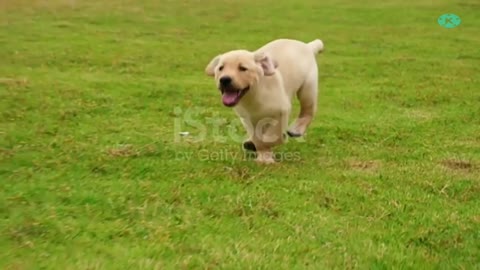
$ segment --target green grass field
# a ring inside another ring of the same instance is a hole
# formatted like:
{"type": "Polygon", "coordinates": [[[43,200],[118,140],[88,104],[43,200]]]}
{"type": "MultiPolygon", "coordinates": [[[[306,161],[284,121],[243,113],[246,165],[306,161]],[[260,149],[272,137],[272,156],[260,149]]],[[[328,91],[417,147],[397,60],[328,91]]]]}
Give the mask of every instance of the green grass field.
{"type": "Polygon", "coordinates": [[[315,0],[299,1],[247,0],[241,1],[131,0],[117,1],[43,0],[0,0],[0,269],[437,269],[480,269],[480,4],[476,0],[448,1],[377,1],[315,0]],[[271,166],[257,165],[251,157],[244,158],[240,143],[232,138],[245,134],[232,110],[223,106],[212,79],[203,74],[205,66],[216,54],[236,48],[254,49],[271,40],[283,37],[310,41],[318,37],[325,42],[325,52],[318,56],[321,82],[318,113],[304,139],[292,139],[275,151],[285,159],[271,166]],[[444,29],[436,21],[443,13],[455,13],[463,19],[458,28],[444,29]],[[190,131],[190,136],[178,137],[179,131],[190,131]]]}

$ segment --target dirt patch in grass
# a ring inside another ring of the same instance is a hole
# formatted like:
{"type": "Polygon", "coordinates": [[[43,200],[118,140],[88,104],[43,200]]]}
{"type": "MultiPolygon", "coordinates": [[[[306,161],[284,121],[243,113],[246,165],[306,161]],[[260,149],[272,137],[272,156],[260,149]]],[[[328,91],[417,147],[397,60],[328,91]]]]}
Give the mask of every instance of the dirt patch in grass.
{"type": "Polygon", "coordinates": [[[359,171],[370,172],[374,172],[378,170],[381,166],[381,162],[377,160],[369,160],[365,161],[353,160],[348,160],[347,163],[348,167],[354,170],[359,171]]]}
{"type": "Polygon", "coordinates": [[[120,146],[108,149],[106,151],[107,154],[113,157],[134,157],[139,155],[140,153],[139,151],[135,149],[132,145],[120,145],[120,146]]]}
{"type": "Polygon", "coordinates": [[[447,160],[443,160],[441,163],[443,166],[449,169],[459,171],[457,170],[466,171],[470,171],[475,169],[475,164],[474,164],[471,162],[463,160],[459,160],[449,159],[447,160]]]}
{"type": "Polygon", "coordinates": [[[4,85],[8,87],[23,87],[27,86],[29,82],[27,78],[0,78],[0,85],[4,85]]]}

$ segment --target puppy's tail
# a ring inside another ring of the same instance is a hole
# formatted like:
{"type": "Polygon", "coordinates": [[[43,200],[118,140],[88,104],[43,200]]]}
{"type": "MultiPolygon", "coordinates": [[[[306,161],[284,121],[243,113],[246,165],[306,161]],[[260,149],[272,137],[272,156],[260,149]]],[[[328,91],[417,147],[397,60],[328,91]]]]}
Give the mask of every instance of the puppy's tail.
{"type": "Polygon", "coordinates": [[[318,54],[322,52],[324,50],[324,46],[323,42],[319,39],[315,39],[315,40],[308,43],[309,48],[310,47],[314,54],[318,54]]]}

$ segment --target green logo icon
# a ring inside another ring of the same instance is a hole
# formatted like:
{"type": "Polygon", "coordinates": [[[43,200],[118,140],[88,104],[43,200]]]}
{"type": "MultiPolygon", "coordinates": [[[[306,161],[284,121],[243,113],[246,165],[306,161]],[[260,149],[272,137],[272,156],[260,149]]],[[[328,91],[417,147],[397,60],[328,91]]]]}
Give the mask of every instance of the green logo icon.
{"type": "Polygon", "coordinates": [[[445,28],[454,28],[460,25],[461,21],[461,18],[458,16],[454,14],[448,13],[450,14],[444,14],[440,16],[439,15],[438,21],[437,19],[439,25],[445,28]]]}

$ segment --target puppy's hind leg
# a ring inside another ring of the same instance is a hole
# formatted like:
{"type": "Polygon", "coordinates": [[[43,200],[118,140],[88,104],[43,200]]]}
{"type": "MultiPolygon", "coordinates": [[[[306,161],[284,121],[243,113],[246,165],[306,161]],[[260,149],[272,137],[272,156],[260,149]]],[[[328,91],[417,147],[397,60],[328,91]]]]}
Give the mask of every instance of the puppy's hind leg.
{"type": "Polygon", "coordinates": [[[303,135],[310,124],[316,112],[317,108],[318,86],[318,70],[316,69],[312,71],[305,82],[297,93],[297,96],[300,102],[300,112],[298,117],[294,123],[287,132],[290,137],[299,137],[303,135]]]}

